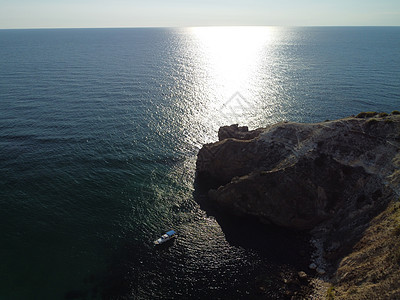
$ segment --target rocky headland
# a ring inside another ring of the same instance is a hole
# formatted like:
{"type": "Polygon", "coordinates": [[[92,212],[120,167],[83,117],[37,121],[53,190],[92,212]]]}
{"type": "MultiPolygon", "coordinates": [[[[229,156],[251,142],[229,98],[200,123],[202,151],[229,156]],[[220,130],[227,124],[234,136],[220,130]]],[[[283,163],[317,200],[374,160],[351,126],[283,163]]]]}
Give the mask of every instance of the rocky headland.
{"type": "Polygon", "coordinates": [[[314,251],[311,255],[310,269],[306,272],[315,276],[316,298],[321,297],[321,290],[318,286],[324,286],[323,297],[339,299],[400,299],[400,206],[398,202],[400,194],[400,113],[395,111],[390,114],[369,112],[338,120],[311,124],[284,122],[253,130],[235,125],[221,127],[218,134],[219,142],[204,145],[197,155],[197,181],[209,183],[208,201],[215,203],[220,210],[235,216],[254,217],[263,223],[286,228],[293,231],[310,232],[314,251]]]}

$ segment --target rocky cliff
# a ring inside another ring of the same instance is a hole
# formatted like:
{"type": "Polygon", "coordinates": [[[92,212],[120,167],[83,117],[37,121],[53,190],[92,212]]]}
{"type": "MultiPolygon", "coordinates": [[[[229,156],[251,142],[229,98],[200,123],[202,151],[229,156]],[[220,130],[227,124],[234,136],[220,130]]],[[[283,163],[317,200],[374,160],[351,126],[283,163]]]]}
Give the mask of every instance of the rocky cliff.
{"type": "Polygon", "coordinates": [[[398,191],[398,152],[400,145],[400,115],[378,115],[372,118],[360,118],[352,117],[339,120],[313,124],[279,123],[266,128],[248,131],[246,127],[239,127],[235,125],[219,128],[219,142],[204,145],[199,152],[197,162],[197,173],[199,178],[210,177],[221,184],[218,189],[210,191],[210,197],[225,209],[233,214],[255,216],[263,222],[300,230],[312,228],[321,221],[332,217],[346,204],[346,208],[356,211],[363,207],[370,207],[383,196],[388,188],[398,191]]]}
{"type": "MultiPolygon", "coordinates": [[[[200,183],[205,179],[217,184],[209,192],[210,201],[215,203],[224,211],[234,215],[254,217],[267,224],[273,224],[295,230],[313,230],[314,242],[322,244],[321,257],[331,263],[331,274],[337,274],[336,282],[341,283],[343,273],[338,265],[342,258],[350,257],[354,246],[364,239],[375,219],[399,198],[400,192],[400,113],[396,111],[390,114],[361,113],[355,117],[350,117],[338,120],[312,124],[304,124],[285,122],[250,131],[245,127],[234,125],[219,128],[219,142],[204,145],[199,152],[197,162],[197,178],[200,183]]],[[[397,245],[395,241],[389,245],[397,245]]]]}

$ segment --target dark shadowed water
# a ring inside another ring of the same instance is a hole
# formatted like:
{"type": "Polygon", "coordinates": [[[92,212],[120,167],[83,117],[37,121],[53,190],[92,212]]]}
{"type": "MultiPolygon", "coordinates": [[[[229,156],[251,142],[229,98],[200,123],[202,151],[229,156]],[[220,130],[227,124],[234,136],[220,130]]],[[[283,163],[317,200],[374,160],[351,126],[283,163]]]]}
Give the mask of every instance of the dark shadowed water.
{"type": "Polygon", "coordinates": [[[181,298],[185,299],[283,297],[278,274],[291,266],[298,252],[273,229],[250,230],[241,224],[221,219],[222,225],[202,210],[194,198],[194,172],[196,155],[202,144],[216,140],[219,126],[236,123],[254,128],[283,120],[310,122],[343,117],[363,111],[391,111],[400,108],[400,27],[340,28],[211,27],[180,29],[68,29],[46,30],[0,30],[0,299],[138,299],[181,298]],[[156,250],[151,242],[170,227],[178,231],[179,237],[171,246],[156,250]],[[261,280],[268,290],[259,290],[261,280]]]}

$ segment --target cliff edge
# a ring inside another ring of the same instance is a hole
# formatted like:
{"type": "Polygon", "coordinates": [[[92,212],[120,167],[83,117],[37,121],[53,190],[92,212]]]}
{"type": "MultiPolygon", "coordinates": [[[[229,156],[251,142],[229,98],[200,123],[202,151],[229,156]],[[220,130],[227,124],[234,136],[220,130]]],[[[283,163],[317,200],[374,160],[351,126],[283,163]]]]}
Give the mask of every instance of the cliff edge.
{"type": "MultiPolygon", "coordinates": [[[[374,241],[381,239],[385,235],[390,235],[391,239],[386,238],[387,243],[380,242],[381,247],[396,248],[400,255],[398,239],[400,235],[390,233],[397,228],[395,214],[400,210],[395,206],[400,194],[400,114],[396,111],[390,114],[382,113],[361,113],[355,117],[312,124],[305,124],[285,122],[250,131],[245,127],[234,125],[221,127],[218,134],[219,142],[204,145],[198,154],[196,166],[197,178],[200,182],[206,179],[214,184],[209,193],[210,201],[215,203],[224,211],[234,215],[255,217],[265,224],[272,224],[298,231],[310,230],[313,235],[313,242],[321,246],[318,257],[314,257],[314,261],[324,265],[330,275],[330,282],[336,283],[336,298],[346,294],[346,300],[353,297],[347,293],[349,288],[371,282],[363,274],[350,276],[349,264],[355,263],[356,254],[368,250],[368,256],[378,255],[376,249],[372,251],[371,232],[374,232],[374,241]],[[365,279],[356,284],[360,276],[365,279]]],[[[400,284],[388,284],[392,290],[390,298],[394,295],[400,295],[400,284]]],[[[389,255],[385,267],[391,264],[398,267],[400,259],[389,255]]],[[[384,277],[393,281],[393,275],[384,277]]],[[[358,299],[356,295],[361,295],[361,289],[353,298],[358,299]]],[[[375,275],[375,283],[379,281],[375,275]]]]}

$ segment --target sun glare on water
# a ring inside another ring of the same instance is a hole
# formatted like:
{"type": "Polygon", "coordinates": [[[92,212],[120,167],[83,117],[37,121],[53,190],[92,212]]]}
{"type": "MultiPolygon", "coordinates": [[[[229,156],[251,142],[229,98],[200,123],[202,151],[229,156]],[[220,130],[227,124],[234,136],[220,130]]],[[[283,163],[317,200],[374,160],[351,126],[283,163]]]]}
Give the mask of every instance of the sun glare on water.
{"type": "Polygon", "coordinates": [[[218,95],[221,99],[225,99],[237,92],[247,94],[256,73],[260,57],[265,47],[267,47],[272,36],[272,29],[268,27],[198,27],[190,29],[196,38],[198,43],[199,51],[202,55],[203,62],[209,71],[209,75],[207,79],[207,84],[212,88],[217,90],[218,95]]]}
{"type": "Polygon", "coordinates": [[[259,107],[260,82],[264,82],[267,75],[261,68],[265,63],[266,58],[273,64],[273,42],[279,34],[275,27],[196,27],[188,29],[195,49],[196,58],[192,58],[198,63],[198,69],[205,70],[197,77],[197,84],[202,87],[207,108],[214,120],[220,119],[220,125],[249,122],[251,118],[248,113],[253,110],[253,115],[255,115],[253,107],[259,107]]]}
{"type": "Polygon", "coordinates": [[[260,127],[272,122],[271,111],[277,107],[276,100],[276,91],[279,87],[274,70],[276,63],[276,43],[280,40],[281,30],[275,27],[196,27],[185,29],[185,40],[180,49],[184,70],[180,75],[184,74],[184,80],[175,82],[177,94],[184,93],[183,100],[176,103],[185,113],[176,119],[181,123],[181,127],[187,129],[184,135],[187,139],[188,144],[193,144],[197,148],[205,143],[214,141],[220,126],[235,124],[245,125],[251,128],[260,127]]]}

